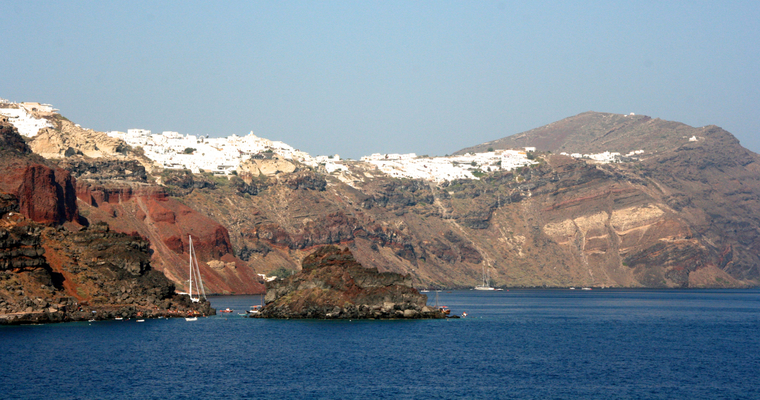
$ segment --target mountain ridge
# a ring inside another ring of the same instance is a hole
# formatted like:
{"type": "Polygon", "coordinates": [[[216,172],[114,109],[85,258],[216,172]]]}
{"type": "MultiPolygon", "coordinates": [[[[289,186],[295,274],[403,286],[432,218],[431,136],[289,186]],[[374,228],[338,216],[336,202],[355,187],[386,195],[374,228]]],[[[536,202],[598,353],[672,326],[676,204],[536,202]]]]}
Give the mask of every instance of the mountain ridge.
{"type": "MultiPolygon", "coordinates": [[[[107,168],[108,161],[79,155],[58,163],[81,179],[87,173],[89,187],[109,187],[111,201],[89,201],[85,190],[79,191],[78,207],[93,221],[104,221],[126,232],[137,230],[157,245],[176,244],[170,252],[154,251],[156,265],[173,265],[182,248],[134,206],[147,200],[115,198],[137,183],[178,203],[228,231],[227,260],[208,260],[219,268],[250,276],[300,270],[301,259],[321,245],[347,246],[360,264],[410,276],[416,287],[473,287],[481,282],[483,268],[489,271],[493,285],[507,287],[740,287],[757,286],[760,281],[759,239],[760,192],[758,156],[740,146],[731,134],[715,126],[698,128],[643,116],[587,112],[530,131],[520,138],[526,142],[499,142],[505,146],[536,146],[532,164],[511,169],[479,170],[477,178],[433,181],[391,177],[368,162],[342,161],[343,169],[334,170],[294,163],[293,168],[264,175],[243,171],[225,178],[179,170],[140,172],[123,164],[107,168]],[[643,150],[639,155],[614,162],[570,157],[556,153],[643,150]],[[527,142],[538,137],[544,144],[527,142]]],[[[231,281],[220,280],[217,287],[232,291],[231,281]]],[[[166,273],[180,286],[182,273],[166,273]]],[[[172,218],[171,213],[161,212],[158,219],[172,218]]],[[[245,293],[245,286],[236,286],[235,293],[245,293]]],[[[494,146],[495,140],[478,146],[494,146]]]]}
{"type": "Polygon", "coordinates": [[[483,152],[489,148],[498,149],[533,147],[539,152],[596,153],[611,151],[623,153],[640,150],[650,154],[677,147],[676,143],[682,143],[694,136],[698,138],[708,131],[718,127],[711,125],[699,128],[694,128],[682,123],[663,120],[643,115],[602,113],[589,111],[533,129],[459,150],[453,154],[462,154],[470,152],[483,152]]]}

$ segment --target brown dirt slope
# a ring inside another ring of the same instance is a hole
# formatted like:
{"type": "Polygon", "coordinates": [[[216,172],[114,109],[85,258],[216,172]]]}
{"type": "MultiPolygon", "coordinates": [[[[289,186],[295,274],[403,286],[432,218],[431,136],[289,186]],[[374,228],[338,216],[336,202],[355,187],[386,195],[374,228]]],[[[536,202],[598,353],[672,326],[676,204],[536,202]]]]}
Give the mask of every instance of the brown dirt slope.
{"type": "Polygon", "coordinates": [[[592,154],[607,151],[624,153],[643,149],[650,154],[659,152],[666,149],[671,150],[677,147],[691,136],[701,134],[706,128],[694,128],[681,123],[662,120],[640,115],[624,115],[589,111],[528,131],[460,150],[453,154],[463,154],[469,152],[485,152],[488,148],[501,149],[520,149],[528,146],[536,147],[537,151],[559,153],[559,152],[592,154]]]}

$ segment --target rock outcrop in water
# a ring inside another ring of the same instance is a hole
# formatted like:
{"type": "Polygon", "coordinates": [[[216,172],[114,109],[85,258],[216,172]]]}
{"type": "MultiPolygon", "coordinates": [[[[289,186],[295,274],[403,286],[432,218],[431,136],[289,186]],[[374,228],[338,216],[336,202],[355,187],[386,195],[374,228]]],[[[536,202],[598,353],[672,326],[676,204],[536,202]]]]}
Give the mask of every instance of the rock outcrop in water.
{"type": "Polygon", "coordinates": [[[380,273],[374,268],[366,268],[357,263],[353,255],[347,248],[342,250],[335,246],[325,246],[305,258],[302,263],[302,271],[285,279],[273,281],[267,284],[266,304],[258,316],[265,318],[363,319],[420,318],[444,318],[444,313],[426,305],[427,297],[411,287],[411,277],[389,272],[380,273]]]}

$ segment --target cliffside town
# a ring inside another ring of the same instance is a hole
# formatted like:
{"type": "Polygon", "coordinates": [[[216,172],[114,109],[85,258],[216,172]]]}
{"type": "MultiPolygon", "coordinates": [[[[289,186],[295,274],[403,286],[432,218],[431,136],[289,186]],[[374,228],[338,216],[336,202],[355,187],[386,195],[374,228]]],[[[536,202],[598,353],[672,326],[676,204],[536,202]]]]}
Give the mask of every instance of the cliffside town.
{"type": "MultiPolygon", "coordinates": [[[[196,174],[204,171],[219,175],[229,175],[245,169],[244,164],[249,161],[280,159],[293,161],[337,175],[351,172],[339,155],[314,157],[287,144],[258,137],[251,132],[244,136],[233,135],[228,137],[217,138],[166,131],[157,134],[145,129],[130,129],[125,132],[117,131],[104,132],[110,137],[121,140],[129,146],[142,149],[146,157],[155,163],[157,167],[167,169],[187,169],[196,174]]],[[[502,170],[507,171],[537,163],[527,154],[535,151],[535,146],[515,149],[492,150],[445,157],[419,157],[415,154],[377,154],[361,157],[361,161],[378,168],[382,173],[398,178],[420,179],[437,182],[450,181],[458,179],[477,179],[485,173],[502,170]]],[[[4,108],[0,108],[0,114],[8,116],[12,124],[26,137],[34,138],[41,129],[54,127],[49,121],[41,117],[36,117],[29,111],[48,116],[54,114],[56,110],[50,105],[41,105],[37,103],[10,103],[6,100],[4,108]]],[[[620,153],[607,151],[597,154],[571,154],[576,158],[584,158],[605,163],[611,162],[630,161],[630,156],[642,154],[641,150],[622,157],[620,153]]]]}
{"type": "Polygon", "coordinates": [[[480,283],[485,269],[495,286],[516,287],[756,287],[760,278],[760,159],[742,147],[731,134],[715,126],[698,128],[638,115],[584,113],[524,133],[464,149],[447,157],[419,157],[413,154],[373,154],[358,161],[341,159],[337,155],[313,157],[285,144],[249,135],[215,139],[169,132],[155,134],[140,130],[107,134],[80,129],[53,113],[47,117],[32,110],[30,115],[52,123],[27,141],[75,179],[75,202],[82,217],[92,223],[105,222],[115,231],[143,236],[151,242],[151,264],[181,288],[188,277],[180,266],[187,255],[187,234],[197,236],[206,292],[225,293],[262,293],[261,276],[283,276],[301,269],[301,260],[322,245],[348,247],[358,263],[371,268],[408,275],[416,287],[471,287],[480,283]]]}

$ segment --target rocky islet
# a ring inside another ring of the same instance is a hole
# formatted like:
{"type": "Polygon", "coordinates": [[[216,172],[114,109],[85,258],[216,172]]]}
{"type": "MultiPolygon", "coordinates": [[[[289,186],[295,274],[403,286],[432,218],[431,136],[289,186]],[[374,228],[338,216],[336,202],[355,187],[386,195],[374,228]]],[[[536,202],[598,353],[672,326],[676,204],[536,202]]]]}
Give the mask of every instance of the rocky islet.
{"type": "Polygon", "coordinates": [[[298,319],[303,318],[326,319],[435,319],[446,318],[443,311],[427,305],[427,297],[413,288],[410,277],[390,272],[378,272],[376,268],[366,268],[359,264],[347,248],[341,249],[335,246],[323,246],[303,259],[301,271],[291,276],[267,283],[266,304],[255,317],[262,318],[298,319]]]}

